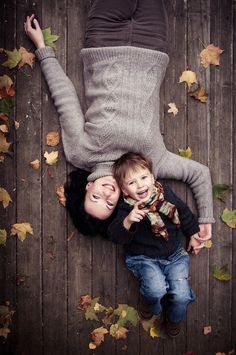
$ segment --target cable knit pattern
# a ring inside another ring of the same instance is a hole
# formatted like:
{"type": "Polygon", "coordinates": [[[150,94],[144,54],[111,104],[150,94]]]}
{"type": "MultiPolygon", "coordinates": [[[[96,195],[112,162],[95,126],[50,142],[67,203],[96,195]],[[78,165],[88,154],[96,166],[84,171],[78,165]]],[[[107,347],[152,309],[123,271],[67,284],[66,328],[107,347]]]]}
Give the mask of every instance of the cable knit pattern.
{"type": "Polygon", "coordinates": [[[112,163],[124,153],[128,151],[141,152],[152,160],[156,177],[179,179],[190,184],[197,202],[200,223],[214,222],[212,207],[212,191],[210,174],[208,168],[196,162],[185,159],[167,151],[165,147],[159,126],[159,92],[169,59],[167,54],[153,50],[129,46],[121,47],[87,48],[81,51],[84,68],[85,95],[87,104],[87,111],[83,114],[73,85],[66,75],[55,57],[53,50],[49,47],[38,49],[36,53],[59,115],[64,149],[67,160],[75,166],[92,172],[87,179],[91,181],[103,176],[111,175],[112,163]]]}

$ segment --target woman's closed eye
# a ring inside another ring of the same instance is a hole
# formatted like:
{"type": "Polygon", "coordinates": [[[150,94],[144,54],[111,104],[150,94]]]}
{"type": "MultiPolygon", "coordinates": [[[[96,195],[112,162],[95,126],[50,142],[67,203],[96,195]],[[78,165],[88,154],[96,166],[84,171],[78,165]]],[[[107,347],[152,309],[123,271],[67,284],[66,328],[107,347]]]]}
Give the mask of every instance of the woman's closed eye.
{"type": "Polygon", "coordinates": [[[114,207],[114,204],[109,201],[107,201],[107,205],[110,207],[114,207]]]}
{"type": "Polygon", "coordinates": [[[100,197],[96,195],[93,194],[92,197],[95,201],[96,200],[100,199],[100,197]]]}

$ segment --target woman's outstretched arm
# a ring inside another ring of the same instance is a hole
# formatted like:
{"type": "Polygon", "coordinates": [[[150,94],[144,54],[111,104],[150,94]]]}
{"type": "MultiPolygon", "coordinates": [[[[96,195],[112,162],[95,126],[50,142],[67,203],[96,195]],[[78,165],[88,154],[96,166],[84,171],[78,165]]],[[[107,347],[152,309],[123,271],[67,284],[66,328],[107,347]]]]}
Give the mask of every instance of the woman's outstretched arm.
{"type": "Polygon", "coordinates": [[[199,237],[200,237],[206,240],[211,238],[211,224],[215,222],[213,215],[213,209],[212,186],[210,172],[208,167],[195,161],[185,158],[179,156],[170,152],[166,152],[166,153],[161,161],[158,165],[157,174],[159,178],[165,178],[181,180],[189,185],[193,193],[197,205],[199,218],[200,228],[199,237]]]}
{"type": "Polygon", "coordinates": [[[26,33],[35,45],[37,49],[36,52],[37,58],[39,59],[41,68],[45,78],[58,113],[62,132],[63,145],[66,158],[70,163],[77,167],[84,167],[80,159],[79,149],[82,143],[84,132],[84,118],[75,88],[71,81],[66,75],[56,58],[53,49],[50,47],[45,47],[43,35],[40,27],[36,19],[34,19],[34,15],[28,16],[24,25],[26,33]]]}

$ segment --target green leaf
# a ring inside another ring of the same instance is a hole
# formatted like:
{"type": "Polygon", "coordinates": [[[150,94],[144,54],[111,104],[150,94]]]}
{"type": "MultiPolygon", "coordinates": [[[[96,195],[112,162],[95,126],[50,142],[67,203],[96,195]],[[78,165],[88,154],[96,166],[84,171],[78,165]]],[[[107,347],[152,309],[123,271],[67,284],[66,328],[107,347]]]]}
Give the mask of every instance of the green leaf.
{"type": "Polygon", "coordinates": [[[99,297],[95,297],[97,298],[92,299],[91,304],[86,310],[85,315],[86,320],[94,320],[99,321],[98,316],[97,318],[97,313],[103,312],[106,308],[100,304],[99,303],[99,297]]]}
{"type": "Polygon", "coordinates": [[[59,36],[57,35],[52,35],[51,32],[51,28],[49,27],[47,28],[42,30],[43,35],[45,44],[47,46],[49,46],[56,50],[57,48],[55,44],[53,43],[58,40],[59,36]]]}
{"type": "Polygon", "coordinates": [[[11,110],[14,106],[14,103],[12,98],[6,98],[1,100],[0,101],[0,112],[7,116],[9,116],[11,110]]]}
{"type": "Polygon", "coordinates": [[[114,310],[114,315],[118,315],[119,317],[117,323],[119,326],[123,326],[128,322],[129,322],[134,326],[136,326],[139,319],[138,313],[137,312],[134,308],[129,306],[126,304],[119,304],[117,309],[114,310]]]}
{"type": "Polygon", "coordinates": [[[223,211],[223,212],[221,216],[222,221],[226,224],[231,228],[236,228],[236,209],[232,210],[230,210],[227,208],[226,207],[223,211]]]}
{"type": "Polygon", "coordinates": [[[21,56],[16,48],[12,51],[4,50],[4,53],[6,53],[8,57],[7,62],[6,60],[3,64],[2,62],[2,66],[7,67],[10,69],[12,69],[16,67],[17,66],[21,59],[21,56]]]}
{"type": "Polygon", "coordinates": [[[187,149],[183,149],[179,148],[178,151],[179,155],[183,157],[188,158],[190,159],[192,155],[192,152],[190,147],[187,147],[187,149]]]}
{"type": "Polygon", "coordinates": [[[227,265],[221,267],[217,266],[214,266],[213,272],[213,276],[217,279],[221,281],[229,281],[231,279],[231,275],[227,269],[227,265]]]}
{"type": "Polygon", "coordinates": [[[0,229],[0,245],[4,245],[6,244],[7,234],[6,230],[4,229],[0,229]]]}
{"type": "Polygon", "coordinates": [[[230,186],[225,184],[214,184],[213,187],[213,196],[216,200],[216,198],[224,202],[223,198],[225,194],[229,189],[230,191],[230,186]]]}

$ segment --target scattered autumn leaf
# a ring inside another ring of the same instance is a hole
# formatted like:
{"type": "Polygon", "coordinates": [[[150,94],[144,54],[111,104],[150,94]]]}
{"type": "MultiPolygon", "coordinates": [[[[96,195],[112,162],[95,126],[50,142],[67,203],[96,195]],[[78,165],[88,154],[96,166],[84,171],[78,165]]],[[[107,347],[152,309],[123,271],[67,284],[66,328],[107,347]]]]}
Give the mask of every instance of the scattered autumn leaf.
{"type": "Polygon", "coordinates": [[[84,309],[86,310],[88,307],[89,306],[91,306],[92,300],[91,295],[87,294],[89,295],[85,295],[81,296],[80,300],[80,304],[83,308],[84,309]]]}
{"type": "Polygon", "coordinates": [[[90,342],[89,345],[89,349],[92,350],[96,349],[97,346],[92,342],[90,342]]]}
{"type": "Polygon", "coordinates": [[[53,49],[57,49],[57,48],[54,42],[58,40],[59,36],[57,35],[52,35],[50,26],[49,28],[46,28],[42,30],[43,35],[44,39],[45,45],[48,46],[52,47],[53,49]]]}
{"type": "Polygon", "coordinates": [[[186,82],[188,86],[189,90],[190,88],[193,83],[197,83],[196,73],[190,70],[185,70],[187,71],[183,71],[179,79],[179,83],[184,82],[186,82]]]}
{"type": "Polygon", "coordinates": [[[53,164],[57,163],[58,159],[58,151],[53,151],[50,153],[49,153],[46,151],[45,150],[44,156],[46,160],[46,164],[51,165],[55,165],[53,164]]]}
{"type": "Polygon", "coordinates": [[[117,324],[112,324],[110,328],[110,335],[113,337],[118,340],[119,339],[126,339],[127,337],[128,329],[124,327],[120,326],[116,323],[117,324]]]}
{"type": "Polygon", "coordinates": [[[136,309],[127,305],[128,304],[119,304],[117,309],[114,310],[114,315],[118,315],[119,317],[119,318],[117,322],[120,326],[124,326],[127,322],[129,322],[134,326],[136,326],[139,319],[139,317],[136,309]],[[124,310],[126,313],[125,317],[124,315],[124,310]]]}
{"type": "Polygon", "coordinates": [[[10,305],[9,302],[6,302],[6,305],[0,305],[0,336],[7,338],[7,337],[10,332],[9,326],[12,320],[12,316],[14,312],[10,310],[8,306],[10,305]]]}
{"type": "Polygon", "coordinates": [[[60,137],[59,132],[57,132],[51,131],[53,132],[49,132],[46,137],[46,144],[49,146],[54,146],[58,145],[59,141],[60,141],[60,137]]]}
{"type": "Polygon", "coordinates": [[[232,210],[231,210],[227,208],[226,207],[223,211],[222,215],[221,216],[222,221],[226,224],[231,228],[236,228],[236,209],[232,210]]]}
{"type": "Polygon", "coordinates": [[[0,187],[0,200],[3,204],[3,207],[6,208],[8,207],[10,202],[12,202],[12,200],[9,194],[4,188],[0,187]]]}
{"type": "Polygon", "coordinates": [[[20,123],[19,122],[15,120],[14,123],[16,131],[17,130],[19,129],[20,123]]]}
{"type": "Polygon", "coordinates": [[[17,235],[18,239],[22,241],[23,242],[25,240],[27,232],[28,233],[32,235],[33,235],[33,231],[32,227],[29,223],[25,222],[23,223],[17,223],[12,225],[11,231],[11,235],[17,235]]]}
{"type": "Polygon", "coordinates": [[[6,92],[8,92],[12,86],[13,84],[13,82],[11,78],[7,75],[2,75],[4,76],[0,76],[0,89],[6,89],[6,92]]]}
{"type": "Polygon", "coordinates": [[[211,248],[213,243],[212,242],[211,240],[208,240],[204,242],[204,247],[208,249],[210,249],[211,248]]]}
{"type": "Polygon", "coordinates": [[[203,334],[206,335],[212,332],[212,327],[210,326],[205,326],[203,329],[203,334]]]}
{"type": "Polygon", "coordinates": [[[30,163],[31,167],[36,170],[38,170],[40,166],[40,161],[37,159],[31,162],[30,163]]]}
{"type": "Polygon", "coordinates": [[[33,67],[34,62],[35,58],[35,55],[32,53],[27,51],[24,47],[20,47],[19,51],[18,51],[21,57],[21,59],[19,63],[19,69],[25,65],[26,64],[28,64],[32,69],[33,67]]]}
{"type": "Polygon", "coordinates": [[[197,89],[192,92],[189,92],[189,96],[195,98],[195,99],[201,101],[199,102],[205,103],[207,101],[208,97],[208,95],[203,87],[199,85],[197,89]]]}
{"type": "Polygon", "coordinates": [[[92,331],[91,334],[92,340],[92,344],[96,345],[94,346],[96,347],[100,346],[103,341],[104,343],[104,335],[108,333],[108,330],[102,326],[102,327],[97,328],[92,331]]]}
{"type": "Polygon", "coordinates": [[[215,266],[213,269],[213,275],[217,280],[224,281],[229,281],[231,279],[231,275],[228,270],[227,267],[227,265],[220,267],[219,266],[215,266]]]}
{"type": "Polygon", "coordinates": [[[179,148],[178,151],[179,155],[183,157],[188,158],[190,159],[192,156],[192,152],[190,147],[187,147],[187,149],[183,149],[179,148]]]}
{"type": "Polygon", "coordinates": [[[8,334],[10,333],[10,329],[6,327],[2,327],[4,328],[0,328],[0,337],[3,336],[1,337],[7,338],[8,334]]]}
{"type": "Polygon", "coordinates": [[[150,335],[152,338],[156,337],[160,337],[160,335],[159,330],[155,327],[151,327],[150,330],[150,335]]]}
{"type": "Polygon", "coordinates": [[[3,63],[2,62],[2,66],[7,67],[10,69],[12,69],[16,67],[20,61],[21,59],[21,57],[17,49],[12,50],[14,51],[9,51],[2,48],[1,47],[0,52],[1,52],[6,54],[8,58],[6,59],[8,60],[3,63]]]}
{"type": "Polygon", "coordinates": [[[64,186],[62,185],[56,188],[56,194],[58,197],[59,202],[64,206],[66,205],[66,199],[64,191],[64,186]]]}
{"type": "Polygon", "coordinates": [[[0,155],[0,163],[3,163],[5,159],[6,158],[2,155],[0,155]]]}
{"type": "Polygon", "coordinates": [[[4,229],[0,229],[0,245],[4,245],[6,244],[7,234],[6,230],[4,229]]]}
{"type": "Polygon", "coordinates": [[[0,125],[0,131],[4,133],[8,133],[8,126],[4,124],[2,125],[0,125]]]}
{"type": "Polygon", "coordinates": [[[12,98],[10,97],[6,97],[8,98],[5,98],[1,100],[0,101],[0,113],[4,114],[3,115],[1,118],[5,116],[9,116],[12,108],[14,107],[14,103],[12,98]]]}
{"type": "Polygon", "coordinates": [[[220,49],[220,48],[215,46],[212,44],[211,44],[201,51],[200,55],[201,61],[201,63],[206,69],[210,64],[215,65],[219,65],[220,57],[224,50],[220,49]]]}
{"type": "Polygon", "coordinates": [[[226,192],[230,190],[232,188],[228,185],[224,184],[214,184],[213,187],[213,196],[216,200],[216,198],[224,202],[224,199],[223,199],[226,192]]]}
{"type": "Polygon", "coordinates": [[[177,108],[175,103],[170,103],[167,105],[171,108],[168,109],[168,113],[173,113],[174,116],[176,116],[178,112],[178,108],[177,108]]]}
{"type": "Polygon", "coordinates": [[[0,153],[5,153],[9,151],[9,146],[10,148],[11,143],[7,142],[5,135],[0,131],[0,153]]]}

